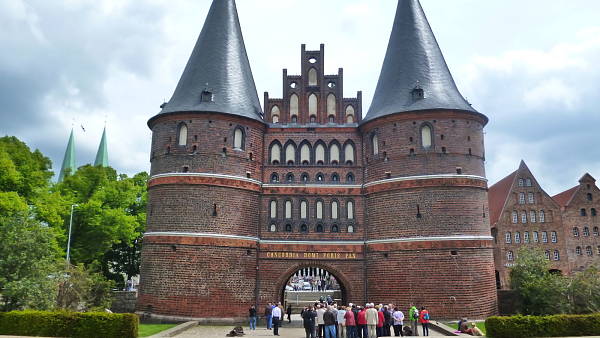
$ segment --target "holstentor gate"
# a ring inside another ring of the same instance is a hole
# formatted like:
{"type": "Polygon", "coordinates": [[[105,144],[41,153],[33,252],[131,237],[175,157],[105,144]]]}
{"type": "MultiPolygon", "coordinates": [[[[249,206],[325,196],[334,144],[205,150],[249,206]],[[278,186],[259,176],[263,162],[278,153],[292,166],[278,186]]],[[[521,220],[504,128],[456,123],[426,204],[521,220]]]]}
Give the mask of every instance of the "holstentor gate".
{"type": "Polygon", "coordinates": [[[278,300],[287,280],[296,270],[307,266],[324,268],[340,281],[349,303],[390,302],[406,307],[411,303],[428,306],[437,317],[483,317],[496,313],[496,296],[484,166],[483,128],[488,120],[466,102],[457,89],[418,0],[399,0],[397,14],[377,88],[369,111],[363,118],[361,92],[352,98],[343,98],[343,69],[330,76],[324,72],[324,47],[314,50],[301,49],[301,75],[288,75],[284,69],[282,98],[264,96],[264,110],[260,105],[244,45],[234,0],[214,0],[203,29],[171,100],[147,123],[153,132],[149,189],[148,227],[143,244],[138,310],[157,316],[195,318],[246,317],[248,307],[278,300]]]}

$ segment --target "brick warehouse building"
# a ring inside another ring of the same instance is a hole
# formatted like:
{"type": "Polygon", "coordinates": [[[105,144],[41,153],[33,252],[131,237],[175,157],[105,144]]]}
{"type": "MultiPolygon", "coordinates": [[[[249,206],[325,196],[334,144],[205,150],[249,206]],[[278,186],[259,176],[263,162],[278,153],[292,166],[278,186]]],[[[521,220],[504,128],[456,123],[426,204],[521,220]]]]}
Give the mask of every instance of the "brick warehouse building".
{"type": "Polygon", "coordinates": [[[586,174],[579,180],[578,185],[552,197],[545,192],[523,160],[518,169],[489,188],[490,221],[494,240],[494,253],[497,285],[498,289],[510,289],[509,271],[517,257],[518,250],[524,247],[537,247],[543,250],[547,259],[551,261],[551,269],[556,272],[567,274],[583,270],[591,265],[600,263],[600,220],[597,216],[597,210],[600,210],[600,192],[592,175],[586,174]]]}
{"type": "Polygon", "coordinates": [[[283,70],[283,98],[264,97],[264,114],[258,98],[242,36],[234,0],[214,0],[191,56],[172,97],[148,123],[153,133],[147,231],[143,246],[138,311],[164,317],[205,318],[246,317],[248,307],[282,299],[286,282],[298,270],[310,267],[326,270],[341,283],[343,302],[393,302],[406,308],[412,303],[428,306],[437,318],[464,316],[484,318],[497,312],[492,240],[488,214],[487,182],[485,178],[483,130],[489,119],[475,110],[459,93],[418,0],[400,0],[380,78],[369,110],[363,118],[361,92],[354,98],[343,98],[343,70],[332,76],[324,73],[324,50],[301,50],[301,75],[289,75],[283,70]]]}

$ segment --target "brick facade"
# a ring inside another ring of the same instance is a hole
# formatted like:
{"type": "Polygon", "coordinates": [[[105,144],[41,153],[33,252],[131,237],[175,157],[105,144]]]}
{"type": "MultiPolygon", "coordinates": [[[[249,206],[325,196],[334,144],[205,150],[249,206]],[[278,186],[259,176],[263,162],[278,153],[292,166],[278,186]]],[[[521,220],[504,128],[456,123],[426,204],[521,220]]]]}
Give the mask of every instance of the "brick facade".
{"type": "Polygon", "coordinates": [[[503,289],[510,289],[510,269],[514,264],[519,249],[526,247],[537,247],[542,249],[551,263],[551,269],[566,275],[584,269],[592,264],[597,264],[600,253],[600,222],[595,214],[600,205],[596,199],[600,194],[593,178],[587,174],[581,179],[579,185],[562,193],[552,197],[545,192],[524,162],[522,162],[517,170],[490,188],[489,198],[492,232],[494,239],[494,257],[497,287],[503,289]]]}

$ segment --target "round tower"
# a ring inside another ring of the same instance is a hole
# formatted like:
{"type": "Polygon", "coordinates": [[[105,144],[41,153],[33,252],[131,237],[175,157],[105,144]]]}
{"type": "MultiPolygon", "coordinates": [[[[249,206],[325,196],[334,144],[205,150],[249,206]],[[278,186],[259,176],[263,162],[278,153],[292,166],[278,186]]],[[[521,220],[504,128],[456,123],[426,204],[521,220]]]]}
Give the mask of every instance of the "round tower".
{"type": "Polygon", "coordinates": [[[497,309],[492,243],[488,215],[487,182],[485,178],[483,129],[488,121],[487,117],[473,109],[459,92],[456,86],[418,0],[400,0],[386,56],[371,107],[360,125],[363,141],[367,231],[367,298],[373,301],[425,306],[439,318],[454,318],[458,317],[483,318],[496,313],[497,309]],[[395,290],[393,299],[389,299],[390,290],[395,290]]]}
{"type": "Polygon", "coordinates": [[[148,186],[147,232],[144,237],[142,252],[141,278],[137,310],[158,317],[180,317],[197,318],[220,317],[245,317],[249,306],[255,302],[255,295],[260,198],[264,124],[260,105],[244,44],[234,0],[215,0],[212,4],[204,25],[184,72],[170,101],[164,104],[160,113],[149,120],[148,125],[152,131],[151,176],[148,186]],[[236,309],[226,306],[208,308],[216,301],[225,304],[236,304],[236,309]]]}

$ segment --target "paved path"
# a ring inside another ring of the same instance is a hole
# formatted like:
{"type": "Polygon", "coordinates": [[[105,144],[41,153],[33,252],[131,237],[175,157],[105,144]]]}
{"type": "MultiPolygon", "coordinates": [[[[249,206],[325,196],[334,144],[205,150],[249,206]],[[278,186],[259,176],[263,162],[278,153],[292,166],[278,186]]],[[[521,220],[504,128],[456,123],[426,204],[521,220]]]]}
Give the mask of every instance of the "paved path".
{"type": "MultiPolygon", "coordinates": [[[[176,336],[177,337],[186,337],[191,338],[191,337],[214,338],[222,338],[234,327],[212,326],[197,326],[186,331],[176,336]]],[[[303,328],[288,328],[284,327],[279,330],[281,338],[305,338],[305,333],[303,328]]],[[[244,327],[245,337],[273,337],[273,331],[262,328],[259,328],[255,331],[251,331],[246,327],[244,327]]],[[[430,336],[437,337],[445,336],[431,330],[430,329],[430,336]]]]}

